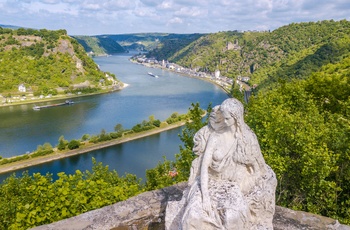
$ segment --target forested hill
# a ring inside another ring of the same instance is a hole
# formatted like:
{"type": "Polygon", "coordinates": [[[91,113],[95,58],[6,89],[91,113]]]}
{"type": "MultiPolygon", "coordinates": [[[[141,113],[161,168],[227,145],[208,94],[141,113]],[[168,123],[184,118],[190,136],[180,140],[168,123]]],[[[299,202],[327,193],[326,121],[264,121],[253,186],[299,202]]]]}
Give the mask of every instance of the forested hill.
{"type": "Polygon", "coordinates": [[[106,36],[100,35],[102,36],[73,36],[84,48],[86,52],[99,56],[100,55],[113,54],[126,52],[126,50],[114,40],[106,36]]]}
{"type": "Polygon", "coordinates": [[[144,51],[156,52],[158,56],[164,59],[168,58],[169,54],[171,54],[174,48],[179,49],[184,48],[184,47],[200,37],[204,34],[180,34],[158,33],[136,33],[134,34],[126,34],[87,36],[74,36],[84,47],[87,52],[91,51],[96,55],[102,55],[111,54],[129,51],[131,50],[144,51]]]}
{"type": "MultiPolygon", "coordinates": [[[[234,78],[240,75],[251,77],[251,84],[266,85],[270,81],[276,81],[280,78],[290,79],[295,77],[299,78],[303,78],[312,72],[318,70],[322,66],[330,62],[336,62],[344,53],[348,52],[349,43],[345,41],[350,33],[350,24],[347,20],[337,21],[329,20],[331,21],[312,22],[306,23],[295,23],[282,27],[271,32],[266,31],[262,32],[236,32],[232,31],[209,34],[201,37],[182,49],[177,49],[180,47],[167,47],[169,56],[167,59],[170,61],[186,67],[208,72],[214,72],[217,68],[222,75],[234,78]]],[[[161,52],[152,52],[152,55],[160,59],[164,58],[161,52]]]]}
{"type": "Polygon", "coordinates": [[[45,29],[37,30],[20,28],[16,30],[0,27],[0,74],[1,78],[0,87],[0,93],[7,96],[19,92],[19,85],[25,86],[26,92],[30,92],[36,95],[46,95],[50,94],[55,95],[59,89],[66,89],[84,82],[84,87],[93,87],[98,86],[102,79],[107,81],[105,73],[101,72],[98,67],[91,58],[87,56],[82,46],[74,39],[68,36],[65,30],[50,31],[45,29]]]}

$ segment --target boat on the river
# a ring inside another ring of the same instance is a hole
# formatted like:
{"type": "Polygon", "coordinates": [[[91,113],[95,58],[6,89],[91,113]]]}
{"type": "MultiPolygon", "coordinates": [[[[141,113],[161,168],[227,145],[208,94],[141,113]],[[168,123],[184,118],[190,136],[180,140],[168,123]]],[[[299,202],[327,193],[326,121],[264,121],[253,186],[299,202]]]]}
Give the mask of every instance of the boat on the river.
{"type": "Polygon", "coordinates": [[[148,72],[148,76],[149,75],[153,77],[158,78],[158,76],[150,72],[148,72]]]}
{"type": "Polygon", "coordinates": [[[69,105],[74,104],[74,101],[70,100],[66,100],[65,102],[61,103],[46,105],[40,106],[34,105],[33,108],[35,110],[39,110],[45,108],[55,107],[58,106],[69,105]]]}

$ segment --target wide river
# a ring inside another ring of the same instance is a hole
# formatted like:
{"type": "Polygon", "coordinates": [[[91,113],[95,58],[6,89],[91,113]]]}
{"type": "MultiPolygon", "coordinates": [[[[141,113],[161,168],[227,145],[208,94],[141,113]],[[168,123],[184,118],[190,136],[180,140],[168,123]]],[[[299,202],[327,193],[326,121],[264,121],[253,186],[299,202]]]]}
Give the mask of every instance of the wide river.
{"type": "MultiPolygon", "coordinates": [[[[75,105],[55,107],[34,111],[31,104],[4,107],[0,107],[0,156],[9,157],[35,150],[37,146],[48,142],[54,146],[58,144],[58,140],[61,135],[68,140],[81,138],[85,134],[99,134],[103,128],[110,133],[116,124],[122,124],[124,128],[130,128],[136,124],[149,119],[149,115],[154,115],[156,119],[164,120],[170,116],[173,112],[186,113],[193,103],[199,102],[202,108],[206,108],[210,102],[214,105],[221,104],[228,96],[221,88],[208,82],[184,76],[164,70],[151,68],[132,63],[128,60],[129,54],[100,57],[94,59],[101,69],[116,74],[118,79],[130,86],[122,90],[114,93],[74,98],[75,105]],[[150,77],[147,72],[157,74],[159,78],[150,77]]],[[[41,165],[31,167],[26,169],[31,173],[39,172],[44,174],[48,172],[55,176],[58,172],[74,173],[78,169],[82,171],[91,169],[92,163],[91,158],[95,157],[97,161],[109,166],[110,169],[115,169],[121,175],[127,172],[135,174],[140,177],[144,178],[146,169],[154,167],[165,156],[169,159],[174,159],[174,154],[178,153],[180,142],[178,135],[181,131],[181,127],[170,131],[111,147],[41,165]]],[[[8,175],[9,174],[0,175],[0,181],[8,175]]],[[[37,105],[54,103],[48,102],[37,105]]]]}

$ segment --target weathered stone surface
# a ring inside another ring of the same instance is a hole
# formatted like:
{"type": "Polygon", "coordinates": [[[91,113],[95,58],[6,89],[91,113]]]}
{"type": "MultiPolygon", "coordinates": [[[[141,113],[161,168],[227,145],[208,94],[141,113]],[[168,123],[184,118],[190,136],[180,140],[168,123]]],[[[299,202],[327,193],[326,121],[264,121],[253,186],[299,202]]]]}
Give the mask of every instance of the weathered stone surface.
{"type": "Polygon", "coordinates": [[[284,229],[293,230],[298,230],[302,229],[313,230],[350,230],[350,226],[342,225],[336,220],[330,218],[317,215],[301,211],[295,211],[282,207],[276,206],[273,224],[275,230],[286,230],[284,229]]]}
{"type": "Polygon", "coordinates": [[[130,229],[164,229],[164,223],[165,209],[167,202],[181,199],[183,191],[187,184],[188,183],[182,183],[162,189],[144,193],[129,199],[126,201],[121,202],[92,211],[67,219],[50,224],[41,226],[34,228],[36,230],[90,230],[94,229],[98,230],[111,229],[117,230],[130,229]]]}
{"type": "Polygon", "coordinates": [[[256,136],[245,123],[243,117],[244,108],[239,100],[232,98],[228,98],[219,106],[214,107],[210,115],[209,124],[197,132],[194,137],[194,144],[193,152],[199,156],[193,162],[188,187],[184,192],[184,196],[180,202],[168,202],[166,214],[166,230],[195,230],[216,229],[220,230],[231,229],[261,229],[265,230],[273,228],[272,222],[275,208],[275,190],[277,183],[276,177],[273,171],[265,162],[256,136]]]}
{"type": "MultiPolygon", "coordinates": [[[[164,220],[165,214],[165,207],[169,201],[181,200],[183,192],[187,186],[186,182],[162,189],[144,193],[124,201],[92,211],[67,219],[59,221],[54,223],[33,228],[33,230],[118,230],[141,230],[145,229],[154,230],[161,230],[165,229],[165,224],[164,220]],[[147,203],[149,207],[146,208],[138,202],[141,200],[147,203]],[[145,215],[144,211],[147,208],[148,214],[145,215]],[[140,212],[144,213],[143,215],[139,215],[140,212]]],[[[336,220],[321,216],[299,211],[295,211],[277,206],[276,205],[273,225],[275,230],[298,230],[302,229],[307,230],[325,229],[334,230],[350,230],[350,226],[343,225],[339,224],[336,220]]]]}

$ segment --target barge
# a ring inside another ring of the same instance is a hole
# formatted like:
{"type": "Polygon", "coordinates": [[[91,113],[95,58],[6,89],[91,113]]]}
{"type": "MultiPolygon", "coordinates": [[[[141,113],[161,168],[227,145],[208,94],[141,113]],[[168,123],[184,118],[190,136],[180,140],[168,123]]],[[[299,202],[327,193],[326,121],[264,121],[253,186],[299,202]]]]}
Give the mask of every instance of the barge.
{"type": "Polygon", "coordinates": [[[39,106],[36,105],[34,106],[33,107],[34,110],[39,110],[45,108],[55,107],[58,106],[69,105],[74,104],[74,102],[70,100],[66,100],[65,102],[61,103],[47,105],[39,106]]]}

